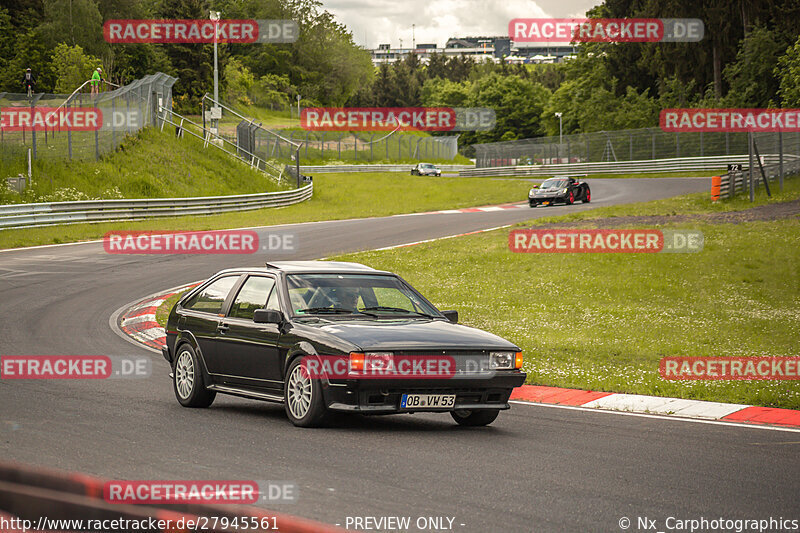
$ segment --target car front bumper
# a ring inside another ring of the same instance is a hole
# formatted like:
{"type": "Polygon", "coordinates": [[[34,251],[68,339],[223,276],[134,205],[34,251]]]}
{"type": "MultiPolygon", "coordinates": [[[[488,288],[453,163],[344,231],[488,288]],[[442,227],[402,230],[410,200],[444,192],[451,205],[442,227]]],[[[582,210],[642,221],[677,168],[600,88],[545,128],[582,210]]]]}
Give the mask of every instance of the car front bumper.
{"type": "Polygon", "coordinates": [[[513,371],[500,371],[490,378],[432,379],[376,379],[348,380],[344,382],[327,383],[323,385],[324,394],[328,408],[332,410],[376,414],[423,412],[446,412],[458,409],[509,409],[508,401],[513,389],[523,384],[526,377],[526,373],[513,371]],[[402,394],[456,394],[455,406],[446,408],[426,408],[402,409],[400,406],[402,394]]]}
{"type": "Polygon", "coordinates": [[[554,195],[550,196],[529,196],[529,203],[534,204],[541,204],[547,202],[551,204],[558,202],[566,202],[566,195],[554,195]]]}

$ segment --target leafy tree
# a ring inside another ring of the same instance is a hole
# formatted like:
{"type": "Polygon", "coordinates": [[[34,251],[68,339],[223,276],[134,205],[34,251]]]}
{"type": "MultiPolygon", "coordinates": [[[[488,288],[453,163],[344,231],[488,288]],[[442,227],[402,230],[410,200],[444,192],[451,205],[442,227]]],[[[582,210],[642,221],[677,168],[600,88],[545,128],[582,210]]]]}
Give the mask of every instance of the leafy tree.
{"type": "Polygon", "coordinates": [[[728,64],[724,70],[724,77],[730,87],[728,102],[735,107],[754,107],[761,108],[770,106],[778,90],[778,81],[773,72],[777,65],[779,56],[784,49],[774,37],[773,32],[763,27],[755,27],[741,42],[740,48],[735,62],[728,64]]]}
{"type": "Polygon", "coordinates": [[[779,80],[779,86],[778,93],[781,99],[782,106],[788,108],[800,108],[800,36],[794,44],[787,49],[785,54],[779,58],[775,73],[779,80]]]}
{"type": "Polygon", "coordinates": [[[252,105],[253,101],[249,98],[255,82],[255,79],[251,71],[246,67],[244,67],[238,59],[234,57],[229,60],[225,66],[225,73],[226,85],[223,99],[230,104],[252,105]]]}
{"type": "Polygon", "coordinates": [[[93,70],[100,66],[101,62],[98,58],[84,53],[83,49],[79,45],[69,46],[63,43],[59,43],[54,50],[52,58],[56,71],[56,81],[54,89],[56,93],[66,94],[70,94],[85,82],[91,78],[93,70]]]}
{"type": "MultiPolygon", "coordinates": [[[[198,109],[200,100],[206,92],[211,93],[213,88],[213,44],[169,44],[163,46],[166,55],[172,67],[170,74],[178,78],[173,88],[173,100],[179,113],[198,109]]],[[[161,5],[159,16],[168,19],[204,19],[208,17],[209,11],[209,4],[204,0],[168,0],[161,5]]],[[[225,45],[218,45],[219,79],[220,87],[224,86],[224,77],[225,65],[227,57],[225,45]]]]}
{"type": "Polygon", "coordinates": [[[290,105],[289,94],[291,91],[291,86],[288,77],[271,74],[268,74],[261,77],[254,85],[251,92],[251,98],[256,105],[276,109],[285,109],[290,105]]]}
{"type": "Polygon", "coordinates": [[[71,46],[79,45],[86,53],[96,56],[102,56],[109,46],[104,41],[102,28],[103,20],[96,2],[92,0],[44,0],[44,20],[39,27],[40,34],[52,47],[61,42],[71,46]]]}

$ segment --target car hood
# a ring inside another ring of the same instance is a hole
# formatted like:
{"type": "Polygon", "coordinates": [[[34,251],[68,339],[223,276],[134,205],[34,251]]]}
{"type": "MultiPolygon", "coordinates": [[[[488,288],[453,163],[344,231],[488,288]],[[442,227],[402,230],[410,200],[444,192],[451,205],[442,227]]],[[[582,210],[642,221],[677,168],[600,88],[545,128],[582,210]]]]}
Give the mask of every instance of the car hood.
{"type": "Polygon", "coordinates": [[[503,338],[481,330],[440,320],[414,319],[402,320],[348,321],[321,321],[315,326],[327,333],[357,346],[363,350],[416,350],[429,349],[438,350],[457,349],[508,350],[519,351],[518,347],[503,338]]]}

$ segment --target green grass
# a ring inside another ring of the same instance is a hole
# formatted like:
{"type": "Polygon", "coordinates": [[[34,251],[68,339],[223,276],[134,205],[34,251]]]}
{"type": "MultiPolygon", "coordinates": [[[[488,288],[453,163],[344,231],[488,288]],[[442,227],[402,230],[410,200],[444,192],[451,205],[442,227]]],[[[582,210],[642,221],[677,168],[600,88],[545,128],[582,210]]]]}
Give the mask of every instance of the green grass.
{"type": "Polygon", "coordinates": [[[147,221],[72,225],[0,231],[0,249],[47,244],[71,242],[101,238],[108,231],[121,229],[167,231],[220,229],[303,222],[380,216],[512,202],[525,198],[528,188],[526,183],[513,180],[504,181],[487,178],[428,178],[395,173],[361,173],[357,174],[321,174],[314,177],[314,195],[311,200],[284,208],[268,208],[252,211],[206,216],[178,217],[147,221]]]}
{"type": "MultiPolygon", "coordinates": [[[[335,259],[353,261],[399,273],[442,309],[459,309],[462,323],[494,332],[518,344],[524,351],[528,383],[546,385],[800,409],[800,381],[665,381],[658,375],[658,362],[664,356],[797,356],[800,352],[800,220],[794,219],[733,225],[700,223],[667,226],[702,230],[706,239],[703,252],[692,254],[514,254],[507,249],[508,229],[422,244],[409,248],[344,255],[335,259]]],[[[700,211],[690,198],[683,198],[636,206],[635,213],[662,213],[679,204],[700,211]]],[[[720,209],[706,200],[707,213],[720,209]]],[[[743,205],[737,199],[726,206],[732,208],[743,205]]]]}
{"type": "MultiPolygon", "coordinates": [[[[61,160],[45,159],[37,160],[33,166],[33,187],[21,195],[6,191],[5,187],[0,187],[0,204],[26,202],[88,199],[93,198],[145,198],[207,196],[264,192],[279,190],[278,184],[264,174],[256,171],[229,155],[213,147],[203,148],[201,141],[190,136],[176,138],[173,130],[162,132],[149,128],[126,139],[117,151],[108,154],[99,160],[65,162],[61,160]]],[[[23,157],[10,161],[5,159],[0,167],[0,176],[10,176],[23,172],[23,157]]]]}
{"type": "Polygon", "coordinates": [[[162,303],[156,310],[156,321],[160,326],[165,327],[170,312],[172,308],[177,302],[189,289],[187,289],[171,296],[162,303]]]}

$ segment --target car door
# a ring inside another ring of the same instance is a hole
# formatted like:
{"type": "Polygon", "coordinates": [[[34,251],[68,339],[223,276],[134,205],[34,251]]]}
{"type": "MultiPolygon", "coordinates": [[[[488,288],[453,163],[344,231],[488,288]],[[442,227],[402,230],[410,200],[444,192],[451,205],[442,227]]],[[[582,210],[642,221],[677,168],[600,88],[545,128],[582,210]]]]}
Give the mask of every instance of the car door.
{"type": "Polygon", "coordinates": [[[197,292],[182,304],[179,311],[180,317],[178,325],[178,330],[187,331],[195,338],[209,373],[220,373],[222,369],[217,358],[217,339],[222,318],[220,314],[224,312],[226,302],[229,298],[231,291],[240,279],[241,274],[235,274],[218,278],[197,292]]]}
{"type": "Polygon", "coordinates": [[[282,389],[278,343],[280,336],[280,327],[276,324],[260,324],[252,321],[255,309],[269,309],[280,310],[277,285],[274,277],[266,275],[250,275],[241,286],[232,301],[226,316],[221,323],[217,347],[219,356],[228,370],[222,381],[230,385],[261,389],[282,389]]]}

